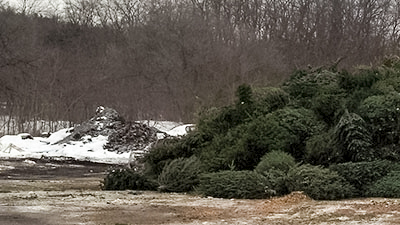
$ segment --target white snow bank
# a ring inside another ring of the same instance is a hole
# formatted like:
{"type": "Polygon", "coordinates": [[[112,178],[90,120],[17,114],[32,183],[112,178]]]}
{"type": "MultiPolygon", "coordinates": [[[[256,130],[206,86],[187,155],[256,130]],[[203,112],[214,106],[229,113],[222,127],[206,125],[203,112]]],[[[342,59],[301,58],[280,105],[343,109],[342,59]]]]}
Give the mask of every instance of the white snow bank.
{"type": "MultiPolygon", "coordinates": [[[[58,144],[56,143],[68,136],[71,132],[71,128],[65,128],[67,129],[62,129],[52,134],[47,138],[41,137],[30,137],[29,134],[10,135],[6,135],[0,138],[0,158],[40,158],[44,157],[61,158],[73,158],[77,160],[97,162],[113,164],[124,164],[128,163],[130,153],[122,153],[110,152],[102,147],[107,143],[108,137],[106,136],[96,136],[98,137],[85,136],[79,141],[72,141],[67,144],[58,144]]],[[[187,127],[191,127],[194,125],[187,125],[166,121],[145,121],[149,126],[153,126],[161,131],[173,136],[184,135],[186,134],[187,127]]]]}
{"type": "Polygon", "coordinates": [[[161,131],[162,132],[166,132],[172,130],[172,129],[181,125],[184,125],[181,123],[169,121],[162,121],[146,120],[142,120],[140,121],[136,121],[139,123],[145,124],[149,126],[149,127],[153,127],[161,131]]]}
{"type": "Polygon", "coordinates": [[[181,125],[174,128],[166,132],[168,134],[172,136],[182,136],[187,134],[187,132],[193,129],[194,129],[194,125],[192,124],[183,124],[185,125],[181,125]]]}
{"type": "Polygon", "coordinates": [[[103,147],[107,142],[108,137],[104,136],[100,136],[96,137],[86,136],[82,138],[82,141],[72,141],[67,144],[53,144],[62,139],[65,135],[65,129],[57,132],[48,138],[35,137],[32,139],[23,139],[18,135],[7,135],[0,138],[0,158],[40,158],[44,157],[61,158],[73,158],[78,160],[116,164],[123,164],[128,162],[129,157],[129,153],[119,154],[105,150],[103,147]]]}
{"type": "MultiPolygon", "coordinates": [[[[185,124],[176,122],[168,121],[158,121],[148,120],[144,120],[142,121],[138,121],[136,122],[142,123],[155,128],[162,132],[163,132],[171,136],[182,136],[187,134],[189,128],[190,131],[196,125],[192,124],[185,124]]],[[[158,137],[163,137],[162,135],[158,137]]]]}

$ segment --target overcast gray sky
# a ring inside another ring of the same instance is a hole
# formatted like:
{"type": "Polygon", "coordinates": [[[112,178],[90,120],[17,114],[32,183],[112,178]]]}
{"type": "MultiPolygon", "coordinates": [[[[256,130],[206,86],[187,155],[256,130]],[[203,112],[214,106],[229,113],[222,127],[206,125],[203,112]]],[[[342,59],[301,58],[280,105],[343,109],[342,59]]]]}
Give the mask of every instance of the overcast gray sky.
{"type": "Polygon", "coordinates": [[[25,9],[25,10],[29,10],[29,12],[35,12],[43,14],[53,14],[59,12],[61,12],[64,4],[64,0],[3,0],[4,3],[8,3],[9,5],[18,9],[26,8],[25,9]]]}

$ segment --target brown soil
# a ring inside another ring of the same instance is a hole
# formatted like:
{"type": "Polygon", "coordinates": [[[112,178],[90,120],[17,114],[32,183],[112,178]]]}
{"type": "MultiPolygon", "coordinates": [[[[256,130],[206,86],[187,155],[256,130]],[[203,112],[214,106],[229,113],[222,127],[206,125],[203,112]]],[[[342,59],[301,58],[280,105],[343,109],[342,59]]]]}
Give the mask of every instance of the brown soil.
{"type": "Polygon", "coordinates": [[[369,199],[356,199],[337,201],[314,201],[298,191],[284,197],[262,200],[247,200],[206,198],[194,195],[184,194],[132,191],[101,191],[100,184],[109,165],[70,161],[62,162],[39,160],[1,160],[0,165],[0,224],[21,225],[91,224],[96,225],[149,224],[246,224],[352,224],[399,224],[400,218],[400,199],[373,198],[369,199]]]}

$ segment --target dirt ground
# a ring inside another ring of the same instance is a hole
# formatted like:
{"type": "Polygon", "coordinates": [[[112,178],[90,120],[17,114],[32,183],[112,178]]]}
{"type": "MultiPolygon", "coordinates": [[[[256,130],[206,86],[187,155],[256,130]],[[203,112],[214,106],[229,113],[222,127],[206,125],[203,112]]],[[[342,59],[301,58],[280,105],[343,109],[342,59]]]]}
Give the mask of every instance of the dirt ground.
{"type": "Polygon", "coordinates": [[[293,193],[287,196],[263,200],[249,200],[204,198],[199,196],[182,194],[133,191],[101,191],[100,185],[108,166],[104,164],[84,163],[71,160],[64,162],[48,160],[4,160],[0,161],[0,224],[19,225],[54,225],[63,224],[113,225],[136,224],[174,224],[179,225],[188,224],[192,225],[197,224],[205,225],[218,224],[354,224],[400,224],[400,199],[386,199],[380,198],[344,200],[340,201],[315,201],[300,193],[293,193]]]}

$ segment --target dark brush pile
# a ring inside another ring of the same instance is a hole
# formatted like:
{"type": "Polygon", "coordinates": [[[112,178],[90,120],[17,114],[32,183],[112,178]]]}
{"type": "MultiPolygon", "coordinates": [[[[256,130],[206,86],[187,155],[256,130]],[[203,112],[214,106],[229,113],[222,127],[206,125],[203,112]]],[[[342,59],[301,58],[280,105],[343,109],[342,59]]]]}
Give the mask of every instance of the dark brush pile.
{"type": "Polygon", "coordinates": [[[66,143],[73,141],[80,141],[85,136],[90,136],[95,137],[101,135],[108,136],[108,143],[103,147],[110,151],[115,151],[119,153],[123,153],[127,152],[145,150],[147,146],[149,146],[157,140],[157,134],[158,130],[141,123],[133,122],[125,122],[124,118],[114,109],[101,106],[97,108],[96,113],[92,118],[75,127],[69,136],[57,143],[57,144],[66,143]]]}
{"type": "Polygon", "coordinates": [[[135,151],[140,150],[145,150],[149,145],[157,140],[157,130],[148,126],[144,124],[133,122],[126,123],[110,135],[108,139],[108,143],[104,147],[110,151],[116,151],[119,153],[135,151]]]}

